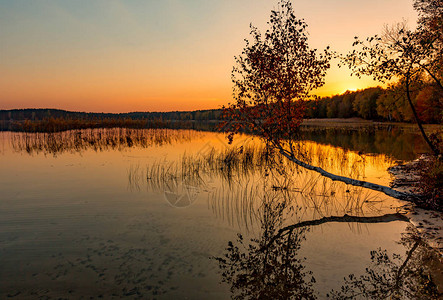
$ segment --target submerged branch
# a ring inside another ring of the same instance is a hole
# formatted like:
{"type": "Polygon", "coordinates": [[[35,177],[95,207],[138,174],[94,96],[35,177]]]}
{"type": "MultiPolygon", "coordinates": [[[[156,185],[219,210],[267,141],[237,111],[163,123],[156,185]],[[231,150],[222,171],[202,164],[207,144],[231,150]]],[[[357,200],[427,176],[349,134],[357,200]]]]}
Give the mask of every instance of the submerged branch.
{"type": "Polygon", "coordinates": [[[319,167],[313,166],[297,159],[293,154],[286,151],[280,146],[280,153],[291,161],[302,167],[319,173],[324,176],[329,178],[334,181],[338,181],[355,186],[359,186],[373,190],[382,192],[387,195],[398,199],[405,200],[416,199],[420,197],[414,194],[400,192],[395,190],[389,187],[373,183],[347,177],[341,176],[334,174],[330,173],[319,167]]]}

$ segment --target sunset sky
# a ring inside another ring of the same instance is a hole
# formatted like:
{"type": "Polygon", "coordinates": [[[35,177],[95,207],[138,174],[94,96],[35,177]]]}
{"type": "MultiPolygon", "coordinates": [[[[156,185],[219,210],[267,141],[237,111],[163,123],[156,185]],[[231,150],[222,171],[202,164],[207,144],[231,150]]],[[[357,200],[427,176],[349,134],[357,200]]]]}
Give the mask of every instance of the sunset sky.
{"type": "MultiPolygon", "coordinates": [[[[72,0],[0,0],[0,109],[25,108],[55,108],[79,111],[107,112],[154,111],[189,110],[216,108],[231,101],[232,87],[230,77],[235,55],[241,53],[249,33],[249,22],[264,30],[270,13],[278,1],[263,0],[72,0]]],[[[345,52],[350,49],[354,36],[366,37],[380,32],[384,24],[397,22],[405,18],[412,28],[418,16],[412,7],[412,0],[293,0],[296,15],[309,24],[310,46],[314,48],[323,48],[329,45],[335,50],[345,52]]],[[[349,69],[338,69],[335,62],[326,79],[326,85],[316,94],[329,95],[378,84],[368,79],[359,80],[350,76],[349,69]]]]}

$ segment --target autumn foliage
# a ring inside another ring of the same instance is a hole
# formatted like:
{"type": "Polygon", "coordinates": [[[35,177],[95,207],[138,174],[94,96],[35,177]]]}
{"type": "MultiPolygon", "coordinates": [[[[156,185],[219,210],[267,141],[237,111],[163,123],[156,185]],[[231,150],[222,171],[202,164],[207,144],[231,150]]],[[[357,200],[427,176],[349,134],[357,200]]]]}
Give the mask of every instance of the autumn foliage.
{"type": "Polygon", "coordinates": [[[255,27],[251,25],[250,39],[246,39],[246,45],[241,55],[235,57],[236,63],[232,72],[232,80],[234,84],[234,102],[224,109],[224,121],[221,127],[228,133],[228,137],[231,142],[234,135],[241,130],[251,131],[268,140],[275,140],[293,137],[297,132],[304,114],[304,101],[312,99],[310,92],[324,84],[324,77],[329,66],[331,55],[327,48],[322,54],[318,54],[316,50],[308,47],[307,25],[303,20],[297,19],[289,1],[283,0],[278,3],[277,9],[271,12],[268,30],[263,34],[255,27]]]}
{"type": "Polygon", "coordinates": [[[424,201],[418,204],[422,207],[435,210],[443,211],[443,191],[441,187],[443,186],[443,164],[442,160],[440,160],[433,156],[430,156],[426,159],[420,161],[417,172],[420,178],[420,180],[416,183],[414,191],[422,196],[424,201]]]}

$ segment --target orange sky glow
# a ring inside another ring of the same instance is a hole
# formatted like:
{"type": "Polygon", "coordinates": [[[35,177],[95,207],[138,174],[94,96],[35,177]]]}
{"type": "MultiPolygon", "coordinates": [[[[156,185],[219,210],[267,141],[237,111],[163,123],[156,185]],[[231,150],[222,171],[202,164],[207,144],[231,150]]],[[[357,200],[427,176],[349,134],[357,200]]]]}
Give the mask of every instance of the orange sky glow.
{"type": "MultiPolygon", "coordinates": [[[[270,13],[278,1],[261,0],[223,1],[189,0],[145,1],[102,0],[56,1],[0,0],[0,109],[27,108],[54,108],[78,111],[99,112],[160,111],[189,110],[219,108],[232,100],[232,87],[230,75],[235,55],[241,53],[249,33],[249,22],[264,30],[270,13]]],[[[350,49],[354,36],[369,36],[380,32],[384,24],[398,22],[405,18],[412,28],[415,24],[417,16],[412,7],[412,0],[376,0],[372,1],[348,0],[301,0],[292,2],[296,13],[308,23],[310,47],[321,49],[329,45],[336,51],[345,52],[350,49]]],[[[325,96],[377,85],[371,78],[358,79],[350,76],[350,71],[346,68],[339,69],[333,61],[333,66],[328,73],[325,86],[314,93],[325,96]]]]}

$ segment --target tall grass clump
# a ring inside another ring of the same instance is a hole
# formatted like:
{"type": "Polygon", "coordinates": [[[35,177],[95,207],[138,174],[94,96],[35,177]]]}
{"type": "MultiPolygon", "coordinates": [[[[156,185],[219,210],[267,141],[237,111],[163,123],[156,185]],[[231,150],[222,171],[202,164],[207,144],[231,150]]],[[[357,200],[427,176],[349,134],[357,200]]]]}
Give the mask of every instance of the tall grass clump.
{"type": "Polygon", "coordinates": [[[101,128],[99,129],[94,129],[74,130],[50,133],[43,132],[31,133],[12,133],[10,141],[13,149],[18,152],[24,151],[30,154],[35,153],[40,153],[57,155],[66,152],[79,152],[89,150],[97,151],[114,150],[122,150],[135,147],[146,148],[168,144],[189,142],[200,137],[201,133],[197,131],[189,130],[153,129],[139,129],[117,128],[107,129],[101,128]]]}

